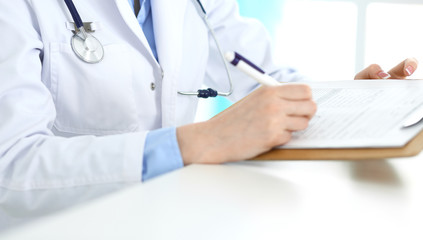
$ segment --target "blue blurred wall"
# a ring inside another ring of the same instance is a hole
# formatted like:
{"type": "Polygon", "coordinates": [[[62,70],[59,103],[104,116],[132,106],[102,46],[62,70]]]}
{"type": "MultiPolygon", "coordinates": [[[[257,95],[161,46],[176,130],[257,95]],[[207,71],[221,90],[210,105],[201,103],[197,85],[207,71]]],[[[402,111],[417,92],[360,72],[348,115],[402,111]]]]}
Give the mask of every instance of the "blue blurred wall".
{"type": "MultiPolygon", "coordinates": [[[[283,4],[284,0],[238,0],[240,8],[240,12],[242,16],[255,18],[260,20],[266,27],[271,35],[274,36],[275,31],[277,24],[281,21],[281,17],[283,4]]],[[[217,114],[225,109],[231,105],[231,103],[227,99],[222,97],[218,97],[212,107],[211,115],[213,116],[217,114]]]]}
{"type": "Polygon", "coordinates": [[[283,4],[284,0],[238,0],[240,8],[240,12],[242,16],[250,17],[258,19],[264,24],[272,35],[273,34],[278,23],[280,22],[281,18],[283,4]]]}

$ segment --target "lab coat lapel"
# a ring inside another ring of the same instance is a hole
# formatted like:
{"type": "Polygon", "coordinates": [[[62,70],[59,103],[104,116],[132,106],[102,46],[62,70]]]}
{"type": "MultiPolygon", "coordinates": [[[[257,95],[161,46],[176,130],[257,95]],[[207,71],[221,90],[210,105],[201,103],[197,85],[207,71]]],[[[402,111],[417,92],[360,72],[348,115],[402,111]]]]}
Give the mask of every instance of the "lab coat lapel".
{"type": "Polygon", "coordinates": [[[165,71],[174,71],[180,63],[180,59],[182,52],[182,42],[184,18],[187,0],[151,0],[153,17],[154,30],[156,43],[160,64],[165,71]]]}
{"type": "Polygon", "coordinates": [[[178,77],[182,62],[183,44],[183,39],[185,12],[188,0],[151,0],[155,38],[159,61],[163,71],[164,71],[164,77],[162,85],[162,123],[163,127],[173,126],[177,123],[175,121],[176,115],[175,116],[177,92],[176,81],[178,77]]]}
{"type": "Polygon", "coordinates": [[[150,47],[148,42],[140,26],[138,21],[135,16],[135,15],[132,10],[132,9],[127,0],[115,0],[118,9],[122,17],[128,26],[132,31],[135,35],[141,42],[150,55],[149,57],[155,60],[155,58],[150,47]]]}

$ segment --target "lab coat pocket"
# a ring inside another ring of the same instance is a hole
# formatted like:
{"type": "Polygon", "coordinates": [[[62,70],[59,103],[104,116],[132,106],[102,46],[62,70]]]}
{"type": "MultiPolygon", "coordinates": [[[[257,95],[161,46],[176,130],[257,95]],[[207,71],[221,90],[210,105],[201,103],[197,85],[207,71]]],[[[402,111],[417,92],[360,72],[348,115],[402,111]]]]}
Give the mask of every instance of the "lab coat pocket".
{"type": "Polygon", "coordinates": [[[129,50],[125,45],[109,45],[104,47],[105,51],[104,59],[100,63],[94,64],[89,64],[82,61],[78,58],[72,50],[70,44],[56,43],[51,43],[51,91],[55,101],[57,114],[55,124],[56,129],[62,132],[81,134],[106,135],[135,131],[138,127],[137,120],[137,113],[132,83],[133,75],[131,65],[129,50]]]}

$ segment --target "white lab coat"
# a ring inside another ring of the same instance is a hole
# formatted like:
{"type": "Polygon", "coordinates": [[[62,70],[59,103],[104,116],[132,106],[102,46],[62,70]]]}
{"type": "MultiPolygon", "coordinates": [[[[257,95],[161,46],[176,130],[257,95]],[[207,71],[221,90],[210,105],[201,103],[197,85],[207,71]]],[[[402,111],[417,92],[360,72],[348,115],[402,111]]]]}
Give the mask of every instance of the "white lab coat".
{"type": "MultiPolygon", "coordinates": [[[[116,182],[137,182],[141,180],[143,149],[147,132],[157,128],[183,125],[193,122],[198,98],[178,95],[176,91],[196,91],[204,83],[223,92],[228,89],[227,79],[220,58],[204,24],[191,0],[152,0],[152,9],[156,42],[160,66],[156,61],[127,0],[73,0],[84,22],[95,22],[99,28],[94,34],[105,46],[105,59],[99,64],[88,64],[83,62],[72,52],[70,42],[72,33],[68,23],[73,21],[63,0],[6,0],[0,2],[0,47],[0,186],[18,190],[68,187],[72,186],[116,182]],[[157,86],[155,90],[151,90],[151,82],[157,86]]],[[[298,80],[298,75],[285,68],[278,68],[272,64],[270,41],[262,25],[255,21],[239,17],[236,0],[203,0],[211,23],[225,51],[239,51],[262,66],[276,77],[285,81],[298,80]]],[[[232,67],[235,90],[231,100],[239,100],[257,86],[254,82],[232,67]]]]}

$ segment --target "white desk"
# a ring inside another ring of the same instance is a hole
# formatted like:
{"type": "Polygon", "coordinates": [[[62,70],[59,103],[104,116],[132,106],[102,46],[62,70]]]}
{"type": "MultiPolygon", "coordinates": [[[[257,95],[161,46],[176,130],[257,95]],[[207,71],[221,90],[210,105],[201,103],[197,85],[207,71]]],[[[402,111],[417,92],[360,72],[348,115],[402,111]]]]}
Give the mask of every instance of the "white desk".
{"type": "Polygon", "coordinates": [[[25,239],[62,239],[181,239],[185,240],[196,239],[336,239],[396,239],[419,240],[423,239],[423,160],[422,155],[414,158],[389,160],[352,162],[326,162],[322,161],[296,162],[248,162],[218,166],[192,166],[156,179],[144,185],[137,185],[66,210],[5,232],[0,232],[0,240],[25,239]]]}

